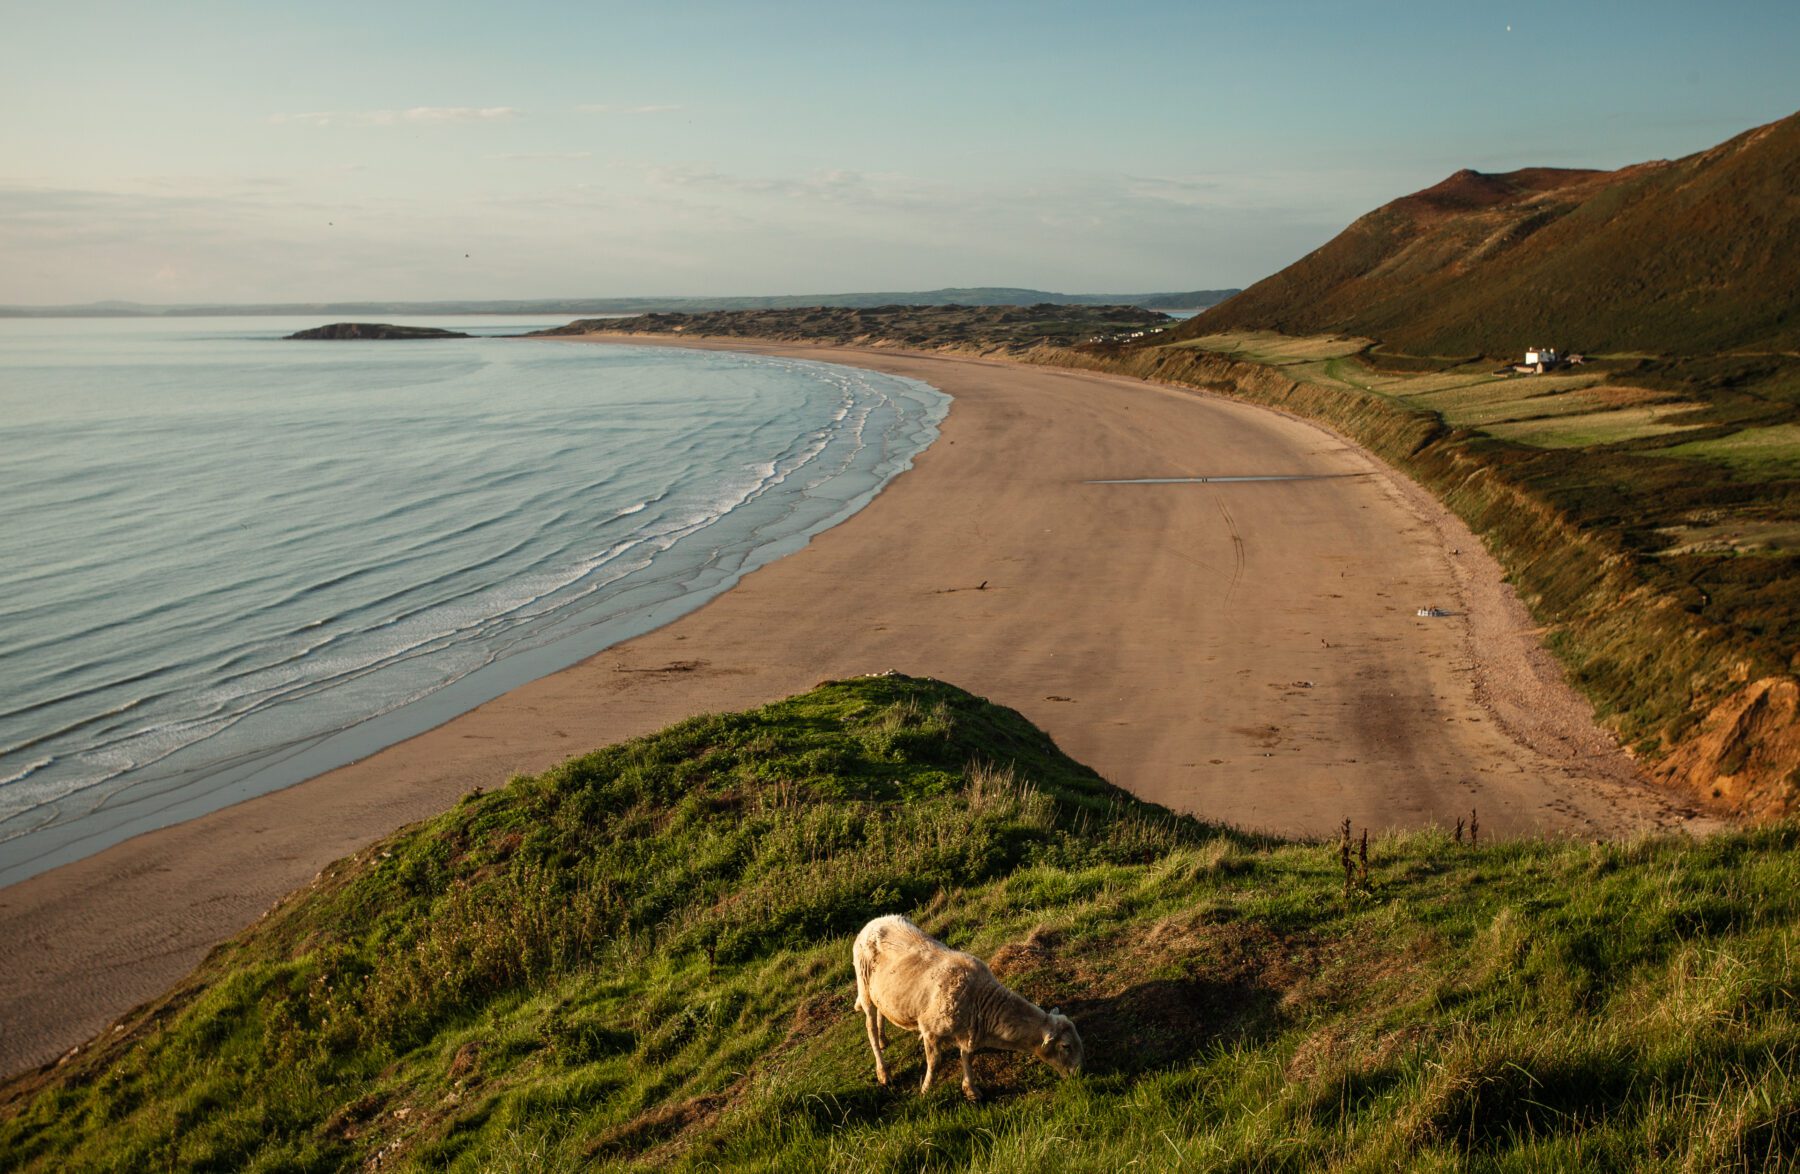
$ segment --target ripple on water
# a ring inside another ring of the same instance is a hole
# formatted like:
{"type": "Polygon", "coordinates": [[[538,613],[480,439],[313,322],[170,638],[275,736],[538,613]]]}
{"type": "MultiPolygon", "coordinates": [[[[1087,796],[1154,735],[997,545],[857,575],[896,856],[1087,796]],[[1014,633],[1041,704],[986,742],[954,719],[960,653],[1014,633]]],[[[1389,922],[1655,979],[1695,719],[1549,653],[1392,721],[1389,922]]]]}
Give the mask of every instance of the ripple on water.
{"type": "Polygon", "coordinates": [[[916,381],[813,362],[707,352],[470,339],[418,347],[273,343],[294,326],[268,320],[180,321],[63,331],[43,322],[0,323],[0,405],[18,442],[0,451],[0,483],[18,487],[0,543],[0,647],[7,648],[7,692],[0,706],[0,884],[142,830],[287,784],[369,751],[688,609],[862,505],[934,437],[948,398],[916,381]]]}

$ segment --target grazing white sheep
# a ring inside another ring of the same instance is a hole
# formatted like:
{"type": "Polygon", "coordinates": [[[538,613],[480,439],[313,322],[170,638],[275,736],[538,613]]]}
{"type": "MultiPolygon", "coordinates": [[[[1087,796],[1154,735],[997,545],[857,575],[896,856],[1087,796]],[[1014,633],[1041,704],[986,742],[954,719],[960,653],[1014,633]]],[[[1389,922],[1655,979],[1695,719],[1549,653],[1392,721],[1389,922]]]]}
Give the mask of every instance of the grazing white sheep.
{"type": "Polygon", "coordinates": [[[1047,1012],[1003,986],[980,959],[937,942],[904,917],[893,914],[872,920],[859,932],[852,949],[857,988],[856,1008],[863,1012],[880,1084],[889,1082],[884,1056],[883,1020],[920,1033],[927,1067],[920,1093],[929,1091],[945,1051],[953,1044],[960,1050],[964,1094],[971,1099],[977,1098],[968,1058],[981,1048],[1031,1053],[1066,1077],[1080,1071],[1084,1047],[1072,1021],[1055,1010],[1047,1012]]]}

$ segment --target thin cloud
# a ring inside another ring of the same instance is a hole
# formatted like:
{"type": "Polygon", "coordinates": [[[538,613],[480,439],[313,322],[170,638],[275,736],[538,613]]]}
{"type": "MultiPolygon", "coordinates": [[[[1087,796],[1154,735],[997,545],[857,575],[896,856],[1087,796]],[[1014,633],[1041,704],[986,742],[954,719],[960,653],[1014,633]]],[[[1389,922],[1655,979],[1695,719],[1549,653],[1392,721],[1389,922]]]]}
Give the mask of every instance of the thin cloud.
{"type": "Polygon", "coordinates": [[[644,104],[634,105],[582,104],[575,108],[579,113],[598,114],[617,114],[636,115],[674,112],[684,110],[685,106],[678,104],[644,104]]]}
{"type": "Polygon", "coordinates": [[[502,161],[528,162],[533,161],[569,161],[591,159],[594,153],[587,151],[574,151],[572,152],[525,152],[503,153],[491,156],[491,158],[502,161]]]}
{"type": "Polygon", "coordinates": [[[506,120],[521,116],[524,111],[513,107],[451,107],[420,106],[401,110],[376,110],[341,112],[327,111],[272,115],[270,121],[277,124],[290,123],[319,126],[351,125],[362,126],[383,126],[409,124],[454,123],[474,123],[506,120]]]}
{"type": "Polygon", "coordinates": [[[819,202],[828,204],[875,209],[920,208],[935,205],[953,197],[938,186],[908,176],[893,174],[870,175],[843,168],[825,169],[794,177],[771,177],[730,174],[708,167],[657,165],[646,168],[645,178],[652,187],[819,202]]]}
{"type": "Polygon", "coordinates": [[[1214,177],[1167,176],[1123,176],[1123,189],[1129,196],[1139,199],[1187,207],[1203,206],[1217,203],[1226,186],[1214,177]]]}

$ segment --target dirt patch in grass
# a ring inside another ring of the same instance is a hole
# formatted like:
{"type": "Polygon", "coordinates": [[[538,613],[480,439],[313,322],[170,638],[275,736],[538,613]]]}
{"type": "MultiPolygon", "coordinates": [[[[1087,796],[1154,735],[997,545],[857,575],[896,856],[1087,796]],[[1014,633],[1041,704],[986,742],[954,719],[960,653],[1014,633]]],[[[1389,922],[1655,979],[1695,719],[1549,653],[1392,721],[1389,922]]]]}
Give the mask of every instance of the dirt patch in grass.
{"type": "Polygon", "coordinates": [[[589,1143],[585,1151],[588,1158],[610,1158],[632,1153],[642,1154],[639,1160],[655,1166],[664,1164],[684,1147],[683,1136],[711,1123],[733,1100],[731,1093],[715,1093],[690,1097],[680,1101],[654,1106],[620,1125],[606,1131],[589,1143]]]}
{"type": "Polygon", "coordinates": [[[826,992],[803,1000],[797,1009],[788,1034],[776,1050],[785,1050],[822,1034],[844,1019],[847,1008],[845,996],[838,992],[826,992]]]}
{"type": "Polygon", "coordinates": [[[1099,1073],[1135,1072],[1183,1061],[1217,1041],[1267,1037],[1281,1022],[1283,999],[1315,969],[1319,945],[1309,939],[1287,938],[1259,923],[1219,919],[1214,911],[1200,910],[1163,919],[1147,931],[1087,941],[1074,950],[1063,946],[1059,934],[1040,928],[1023,941],[1004,945],[989,962],[1001,980],[1047,1007],[1053,1003],[1077,1022],[1087,1044],[1087,1070],[1099,1073]]]}

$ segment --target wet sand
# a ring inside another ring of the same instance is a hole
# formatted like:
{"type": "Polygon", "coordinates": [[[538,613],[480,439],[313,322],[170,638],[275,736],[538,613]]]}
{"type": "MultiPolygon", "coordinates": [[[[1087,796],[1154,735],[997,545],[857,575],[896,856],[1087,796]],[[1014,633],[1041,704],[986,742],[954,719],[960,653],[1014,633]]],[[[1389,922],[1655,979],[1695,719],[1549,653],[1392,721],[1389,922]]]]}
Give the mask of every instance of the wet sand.
{"type": "Polygon", "coordinates": [[[1226,399],[1087,373],[896,352],[732,342],[720,346],[850,363],[925,380],[956,397],[940,440],[861,513],[686,617],[514,691],[420,736],[306,783],[131,840],[0,891],[0,1075],[52,1059],[183,976],[214,946],[332,861],[405,824],[440,811],[466,792],[701,712],[747,708],[837,677],[887,670],[941,678],[1024,712],[1071,754],[1138,795],[1209,819],[1296,835],[1327,835],[1344,817],[1377,829],[1447,824],[1477,808],[1485,832],[1608,835],[1705,823],[1641,781],[1560,678],[1496,566],[1466,529],[1424,493],[1348,442],[1310,423],[1226,399]],[[1106,480],[1271,475],[1291,480],[1094,484],[1106,480]],[[1450,615],[1417,617],[1430,604],[1450,615]]]}

